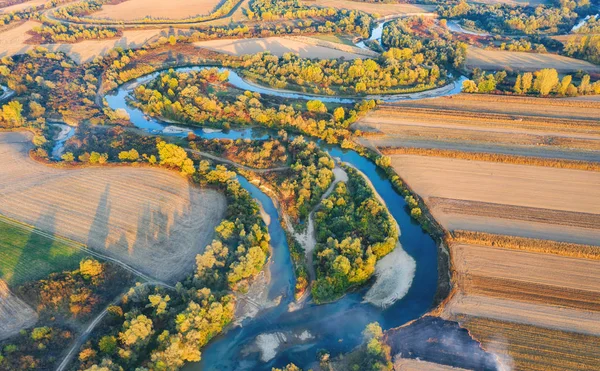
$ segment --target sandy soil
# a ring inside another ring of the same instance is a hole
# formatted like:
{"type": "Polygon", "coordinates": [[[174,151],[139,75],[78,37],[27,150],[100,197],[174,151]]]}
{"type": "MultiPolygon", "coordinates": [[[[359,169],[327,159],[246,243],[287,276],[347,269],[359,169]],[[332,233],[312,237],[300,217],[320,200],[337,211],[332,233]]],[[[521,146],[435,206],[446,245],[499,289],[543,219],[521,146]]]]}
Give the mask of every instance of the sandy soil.
{"type": "Polygon", "coordinates": [[[22,329],[33,326],[37,320],[37,313],[24,302],[15,296],[9,289],[5,281],[0,280],[0,341],[18,333],[22,329]]]}
{"type": "MultiPolygon", "coordinates": [[[[46,0],[30,0],[32,1],[28,1],[21,3],[12,5],[5,7],[0,8],[0,13],[8,13],[25,9],[32,7],[36,7],[44,4],[48,1],[46,0]]],[[[2,1],[1,3],[0,1],[0,7],[3,5],[2,1]]]]}
{"type": "Polygon", "coordinates": [[[423,361],[416,359],[397,358],[394,360],[393,369],[396,371],[467,371],[466,369],[460,368],[429,362],[423,361]]]}
{"type": "Polygon", "coordinates": [[[575,72],[579,70],[589,72],[600,73],[600,67],[585,61],[549,53],[538,53],[518,52],[498,50],[486,50],[471,46],[468,48],[465,66],[468,68],[478,68],[491,70],[498,69],[504,69],[510,71],[533,71],[545,68],[554,68],[561,72],[575,72]]]}
{"type": "Polygon", "coordinates": [[[600,209],[600,174],[596,172],[507,164],[407,155],[392,155],[392,166],[418,194],[424,197],[440,197],[529,207],[533,207],[596,214],[600,209]]]}
{"type": "Polygon", "coordinates": [[[219,0],[175,0],[171,1],[157,0],[129,0],[115,5],[104,5],[101,10],[90,15],[90,18],[119,20],[128,21],[142,19],[147,17],[165,19],[183,19],[190,18],[197,15],[206,15],[212,13],[220,2],[219,0]]]}
{"type": "Polygon", "coordinates": [[[253,54],[267,51],[274,55],[281,56],[286,53],[290,52],[299,54],[301,57],[310,58],[332,59],[337,58],[353,59],[364,58],[367,56],[343,50],[352,50],[354,49],[346,45],[340,45],[341,50],[323,46],[297,38],[283,37],[269,37],[267,38],[235,39],[222,39],[198,42],[194,43],[195,46],[232,55],[238,55],[253,54]]]}
{"type": "Polygon", "coordinates": [[[45,231],[57,234],[85,244],[90,248],[112,256],[160,280],[176,280],[193,269],[195,256],[210,242],[214,228],[223,217],[226,204],[224,196],[215,191],[190,186],[187,180],[173,172],[154,168],[91,168],[72,170],[63,170],[44,166],[31,160],[28,155],[30,135],[23,133],[2,133],[0,137],[0,162],[4,164],[0,169],[0,213],[35,226],[45,231]]]}
{"type": "Polygon", "coordinates": [[[376,306],[387,308],[402,298],[408,293],[415,275],[416,267],[416,263],[414,259],[404,251],[399,243],[395,249],[377,262],[375,273],[376,278],[374,283],[365,295],[364,300],[376,306]]]}
{"type": "Polygon", "coordinates": [[[302,2],[309,6],[330,7],[338,9],[346,9],[363,11],[370,14],[376,14],[383,16],[406,14],[418,14],[431,12],[435,10],[435,6],[416,4],[396,4],[392,3],[388,4],[380,3],[372,3],[356,1],[340,0],[319,0],[309,1],[307,0],[302,2]]]}

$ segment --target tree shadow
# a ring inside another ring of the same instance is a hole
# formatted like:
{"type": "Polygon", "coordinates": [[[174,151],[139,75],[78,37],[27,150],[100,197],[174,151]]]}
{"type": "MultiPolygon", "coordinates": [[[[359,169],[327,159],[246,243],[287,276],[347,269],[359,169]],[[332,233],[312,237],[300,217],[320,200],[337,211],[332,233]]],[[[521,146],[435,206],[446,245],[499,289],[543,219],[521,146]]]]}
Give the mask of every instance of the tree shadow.
{"type": "MultiPolygon", "coordinates": [[[[47,237],[34,232],[30,232],[26,242],[21,249],[21,254],[17,262],[13,268],[11,277],[7,281],[10,286],[14,287],[29,281],[33,281],[45,278],[51,273],[75,269],[80,261],[82,255],[77,248],[65,245],[58,241],[54,241],[47,237]]],[[[34,225],[44,225],[43,229],[44,233],[54,237],[56,226],[56,209],[50,209],[40,215],[34,225]]],[[[5,272],[0,272],[0,276],[4,276],[7,273],[5,268],[5,272]]]]}
{"type": "Polygon", "coordinates": [[[90,227],[90,230],[88,234],[87,245],[91,247],[101,248],[107,249],[107,242],[110,231],[109,228],[109,219],[111,211],[111,203],[109,199],[110,193],[110,183],[105,185],[105,189],[100,198],[93,221],[90,227]]]}

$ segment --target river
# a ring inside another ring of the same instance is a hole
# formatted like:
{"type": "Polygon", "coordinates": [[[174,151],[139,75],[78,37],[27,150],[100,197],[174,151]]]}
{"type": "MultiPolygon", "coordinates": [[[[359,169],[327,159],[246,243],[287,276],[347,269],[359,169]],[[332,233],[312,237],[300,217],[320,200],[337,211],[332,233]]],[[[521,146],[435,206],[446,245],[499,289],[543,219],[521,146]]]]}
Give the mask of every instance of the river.
{"type": "MultiPolygon", "coordinates": [[[[272,277],[269,292],[270,299],[281,295],[280,305],[260,311],[254,318],[245,320],[241,327],[233,328],[215,339],[202,350],[202,362],[186,365],[185,370],[267,370],[293,362],[303,368],[315,361],[318,349],[326,349],[333,355],[349,351],[361,343],[363,330],[367,324],[376,321],[385,329],[399,326],[424,314],[431,308],[437,288],[437,245],[409,216],[403,198],[396,192],[381,170],[372,162],[354,151],[318,142],[329,154],[355,166],[371,180],[375,189],[384,200],[401,229],[400,244],[416,263],[416,269],[411,288],[404,297],[384,310],[363,301],[367,286],[333,303],[319,306],[309,302],[297,309],[291,310],[294,283],[293,268],[284,232],[279,222],[279,214],[271,199],[258,188],[240,176],[240,182],[261,204],[271,220],[269,227],[273,252],[270,267],[272,277]]],[[[222,131],[173,125],[148,117],[139,110],[126,104],[126,99],[132,87],[156,77],[155,73],[127,84],[105,97],[111,109],[123,109],[127,111],[133,124],[139,128],[155,134],[185,136],[190,131],[203,138],[239,138],[262,139],[278,135],[273,131],[257,128],[250,128],[222,131]]],[[[254,85],[239,84],[242,79],[230,69],[230,83],[242,89],[257,91],[254,85]]],[[[288,96],[280,94],[274,89],[265,88],[259,92],[267,95],[288,96]]],[[[180,71],[198,70],[203,67],[180,68],[180,71]]],[[[340,102],[340,98],[330,97],[336,101],[340,102]]]]}

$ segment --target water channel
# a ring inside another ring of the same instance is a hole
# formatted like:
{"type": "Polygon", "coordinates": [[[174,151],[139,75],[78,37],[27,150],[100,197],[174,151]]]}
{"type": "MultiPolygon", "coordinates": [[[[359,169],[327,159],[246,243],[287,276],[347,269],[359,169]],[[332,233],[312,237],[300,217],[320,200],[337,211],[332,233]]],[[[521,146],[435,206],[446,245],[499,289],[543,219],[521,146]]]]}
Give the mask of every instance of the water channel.
{"type": "MultiPolygon", "coordinates": [[[[376,321],[385,329],[399,326],[424,314],[430,309],[437,287],[437,248],[435,243],[408,215],[402,196],[395,192],[392,185],[374,163],[351,150],[342,149],[338,146],[317,142],[320,146],[332,156],[356,167],[370,179],[375,189],[384,200],[401,229],[400,243],[405,251],[416,261],[416,271],[410,289],[404,297],[385,309],[364,302],[363,297],[368,287],[352,293],[333,303],[325,305],[315,305],[311,302],[292,310],[294,280],[293,269],[284,232],[279,222],[279,214],[271,199],[257,187],[240,176],[240,182],[262,205],[271,220],[269,227],[273,252],[269,266],[272,276],[269,291],[269,298],[281,296],[279,305],[261,311],[254,318],[246,320],[241,326],[231,329],[212,341],[203,351],[201,363],[186,365],[185,370],[267,370],[293,362],[300,367],[305,367],[315,361],[317,352],[325,348],[333,355],[349,351],[361,343],[361,333],[367,324],[376,321]],[[257,347],[257,336],[261,344],[257,347]]],[[[126,110],[133,125],[150,133],[165,135],[184,136],[190,131],[203,138],[236,138],[265,139],[276,136],[276,132],[258,128],[249,128],[224,131],[172,125],[147,116],[139,110],[128,105],[126,99],[132,87],[156,77],[157,72],[120,87],[115,93],[105,96],[110,108],[126,110]]],[[[256,89],[255,85],[247,83],[231,69],[229,83],[243,90],[257,91],[261,94],[303,99],[303,94],[288,95],[269,88],[256,89]]],[[[345,103],[347,98],[328,97],[334,102],[345,103]]],[[[188,67],[177,70],[182,71],[198,70],[205,67],[188,67]]]]}

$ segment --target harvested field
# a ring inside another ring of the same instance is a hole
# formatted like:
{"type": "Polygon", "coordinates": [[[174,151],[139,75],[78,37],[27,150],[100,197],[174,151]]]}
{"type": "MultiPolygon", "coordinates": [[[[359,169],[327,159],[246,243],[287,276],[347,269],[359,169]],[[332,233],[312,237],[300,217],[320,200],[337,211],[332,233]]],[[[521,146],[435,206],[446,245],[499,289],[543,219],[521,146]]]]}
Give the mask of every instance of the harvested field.
{"type": "Polygon", "coordinates": [[[81,254],[80,250],[62,242],[33,233],[25,228],[20,228],[6,222],[0,218],[0,260],[2,264],[0,268],[0,280],[9,284],[13,287],[29,281],[45,278],[50,273],[65,270],[71,270],[77,267],[80,261],[85,255],[81,254]]]}
{"type": "Polygon", "coordinates": [[[266,38],[234,39],[221,39],[197,42],[194,45],[201,48],[236,56],[264,52],[269,52],[274,55],[281,56],[286,53],[292,52],[298,54],[302,57],[307,58],[315,58],[328,59],[343,58],[348,59],[367,58],[363,51],[357,48],[341,44],[337,44],[337,48],[331,47],[334,42],[316,41],[310,41],[306,38],[282,37],[270,37],[266,38]],[[329,46],[323,46],[318,44],[326,44],[329,46]]]}
{"type": "Polygon", "coordinates": [[[0,160],[4,165],[0,169],[0,213],[32,225],[47,232],[59,235],[85,244],[91,248],[120,260],[155,278],[163,280],[176,280],[188,273],[194,267],[194,258],[212,238],[214,228],[222,218],[226,206],[224,196],[213,190],[196,188],[190,185],[187,180],[170,171],[156,168],[141,168],[123,167],[65,170],[43,166],[28,157],[30,134],[16,133],[0,133],[0,160]]]}
{"type": "Polygon", "coordinates": [[[518,220],[526,222],[532,222],[565,226],[595,229],[600,225],[600,214],[584,213],[573,212],[540,208],[507,205],[494,203],[430,197],[428,203],[429,207],[439,212],[446,214],[463,214],[482,217],[490,217],[501,218],[510,215],[512,220],[518,220]]]}
{"type": "Polygon", "coordinates": [[[536,208],[542,208],[596,214],[600,209],[600,174],[596,172],[497,163],[410,155],[392,155],[392,166],[418,194],[427,199],[434,197],[484,202],[536,208]]]}
{"type": "Polygon", "coordinates": [[[547,148],[521,145],[490,144],[465,141],[417,140],[385,137],[381,139],[375,138],[360,138],[359,142],[380,148],[382,154],[412,154],[425,156],[444,157],[473,160],[561,168],[595,171],[600,171],[600,151],[593,151],[547,148]]]}
{"type": "Polygon", "coordinates": [[[586,310],[600,311],[600,261],[576,258],[494,247],[455,243],[451,245],[453,267],[456,273],[457,282],[461,292],[466,292],[471,295],[484,296],[586,310]]]}
{"type": "Polygon", "coordinates": [[[485,70],[529,71],[535,71],[544,68],[553,68],[560,72],[575,72],[581,70],[592,73],[600,73],[600,67],[585,61],[549,53],[540,53],[518,52],[499,50],[487,50],[476,47],[469,46],[465,66],[470,69],[477,68],[485,70]]]}
{"type": "Polygon", "coordinates": [[[467,2],[472,3],[495,4],[521,5],[522,6],[528,5],[532,6],[536,6],[542,4],[546,4],[549,2],[546,0],[473,0],[467,2]]]}
{"type": "Polygon", "coordinates": [[[395,371],[468,371],[463,368],[459,368],[415,359],[396,358],[393,365],[395,371]]]}
{"type": "Polygon", "coordinates": [[[444,308],[442,318],[449,320],[459,320],[461,315],[484,318],[529,325],[557,330],[574,332],[596,336],[600,336],[600,312],[588,311],[520,301],[475,295],[465,295],[458,292],[444,308]]]}
{"type": "Polygon", "coordinates": [[[36,7],[44,4],[49,1],[47,0],[29,0],[31,1],[26,1],[4,7],[2,3],[9,3],[7,2],[0,2],[0,13],[9,13],[33,7],[36,7]]]}
{"type": "Polygon", "coordinates": [[[128,0],[114,5],[103,5],[101,10],[90,15],[89,18],[118,20],[127,21],[139,20],[147,17],[157,19],[169,19],[174,20],[190,18],[197,15],[206,15],[212,13],[220,2],[219,0],[176,0],[169,2],[162,0],[128,0]]]}
{"type": "MultiPolygon", "coordinates": [[[[119,47],[126,49],[139,48],[151,40],[158,37],[168,35],[174,32],[170,30],[148,29],[143,30],[131,30],[123,31],[123,36],[115,39],[110,39],[86,40],[73,44],[47,44],[41,45],[52,51],[60,51],[65,53],[77,63],[79,64],[92,61],[96,56],[104,56],[114,48],[119,47]]],[[[177,33],[184,31],[175,31],[177,33]]]]}
{"type": "Polygon", "coordinates": [[[474,337],[480,340],[484,349],[495,352],[509,369],[521,370],[542,371],[586,370],[592,371],[600,369],[600,338],[572,332],[548,329],[517,323],[465,316],[460,316],[459,322],[468,329],[474,337]]]}
{"type": "MultiPolygon", "coordinates": [[[[60,51],[65,53],[77,63],[82,63],[91,61],[98,56],[103,56],[116,47],[129,48],[139,48],[151,40],[160,36],[169,35],[169,32],[185,32],[180,30],[174,31],[170,30],[150,29],[144,30],[129,30],[123,31],[123,37],[111,39],[86,40],[72,44],[43,44],[42,46],[52,51],[60,51]]],[[[38,45],[27,44],[26,41],[32,37],[26,33],[40,24],[33,21],[28,21],[20,25],[0,33],[0,57],[17,55],[25,53],[38,45]]]]}
{"type": "Polygon", "coordinates": [[[433,213],[437,221],[443,225],[446,229],[451,231],[460,230],[466,230],[475,231],[493,234],[517,236],[535,239],[552,240],[561,242],[600,246],[600,229],[592,229],[564,226],[556,227],[558,225],[532,222],[525,222],[513,219],[509,215],[501,217],[485,217],[462,214],[444,213],[434,211],[433,213]]]}
{"type": "Polygon", "coordinates": [[[600,173],[588,171],[454,159],[449,158],[407,155],[392,155],[392,165],[396,171],[415,192],[424,198],[435,218],[448,230],[458,229],[579,243],[597,245],[600,241],[600,230],[595,222],[600,209],[600,173]],[[435,198],[451,199],[436,205],[435,198]]]}
{"type": "Polygon", "coordinates": [[[4,31],[0,32],[0,57],[16,55],[17,54],[22,54],[28,51],[32,46],[25,43],[25,41],[32,37],[26,33],[40,24],[33,21],[27,21],[16,27],[10,28],[4,31]]]}
{"type": "Polygon", "coordinates": [[[12,335],[16,334],[22,329],[33,326],[37,320],[37,313],[25,303],[13,294],[8,287],[5,281],[0,279],[0,341],[12,336],[12,335]]]}
{"type": "MultiPolygon", "coordinates": [[[[586,124],[596,125],[600,124],[600,103],[592,100],[585,101],[581,100],[525,97],[517,96],[486,95],[480,94],[467,94],[463,93],[458,95],[413,101],[398,102],[383,106],[388,110],[398,110],[402,114],[409,109],[414,108],[420,109],[424,112],[435,110],[432,114],[444,115],[448,114],[465,116],[471,113],[477,113],[477,118],[485,119],[486,121],[500,119],[505,122],[513,119],[513,126],[533,120],[538,125],[549,119],[551,124],[574,120],[583,121],[591,121],[586,124]]],[[[472,120],[473,115],[469,115],[472,120]]]]}
{"type": "Polygon", "coordinates": [[[428,13],[435,10],[435,6],[430,5],[412,4],[388,3],[374,3],[346,0],[304,0],[303,3],[309,6],[328,7],[339,9],[357,10],[372,14],[377,14],[384,17],[393,15],[418,14],[428,13]]]}
{"type": "MultiPolygon", "coordinates": [[[[484,96],[462,94],[451,98],[441,98],[418,101],[411,105],[400,103],[384,105],[370,113],[352,126],[366,133],[365,137],[360,139],[363,144],[373,147],[388,147],[392,154],[397,147],[403,147],[406,153],[423,154],[427,152],[451,152],[461,156],[445,156],[474,159],[484,158],[478,154],[491,154],[513,156],[527,156],[540,158],[600,162],[600,110],[600,104],[595,102],[484,96]],[[502,107],[514,105],[516,114],[506,111],[502,107]]],[[[501,161],[497,162],[528,163],[525,161],[501,161]]],[[[582,169],[587,167],[569,166],[582,169]]]]}

